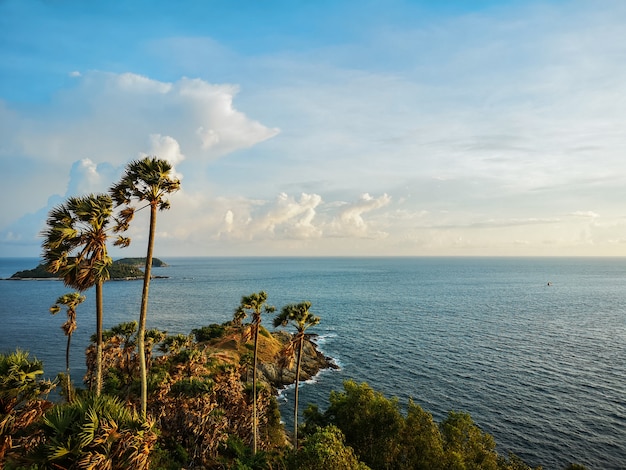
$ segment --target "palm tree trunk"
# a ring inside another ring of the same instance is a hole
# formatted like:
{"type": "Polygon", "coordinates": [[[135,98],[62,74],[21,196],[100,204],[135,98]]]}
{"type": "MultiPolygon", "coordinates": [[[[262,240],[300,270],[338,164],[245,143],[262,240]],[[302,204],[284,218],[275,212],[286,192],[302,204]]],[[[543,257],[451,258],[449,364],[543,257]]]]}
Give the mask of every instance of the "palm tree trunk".
{"type": "Polygon", "coordinates": [[[102,388],[102,335],[103,313],[103,281],[98,281],[96,284],[96,395],[99,396],[102,388]]]}
{"type": "Polygon", "coordinates": [[[294,447],[297,451],[298,447],[298,403],[299,381],[300,376],[301,360],[303,347],[303,343],[304,335],[297,333],[300,337],[299,342],[298,354],[297,361],[295,383],[294,411],[294,447]]]}
{"type": "Polygon", "coordinates": [[[156,229],[157,203],[152,203],[150,207],[150,220],[149,235],[144,276],[140,314],[138,330],[138,349],[140,364],[141,386],[141,415],[145,420],[147,412],[147,370],[146,363],[145,340],[146,323],[149,289],[151,277],[151,271],[153,254],[154,238],[156,229]]]}
{"type": "Polygon", "coordinates": [[[70,361],[69,363],[70,353],[71,334],[72,333],[68,334],[66,350],[66,385],[65,383],[66,389],[66,398],[69,404],[72,401],[71,390],[70,361]]]}
{"type": "Polygon", "coordinates": [[[69,360],[70,354],[71,332],[70,334],[68,334],[66,349],[66,374],[68,374],[69,376],[70,370],[70,364],[69,360]]]}
{"type": "Polygon", "coordinates": [[[253,382],[253,454],[255,455],[257,451],[257,430],[258,426],[257,407],[257,363],[258,341],[258,333],[259,325],[255,323],[254,339],[253,382]]]}

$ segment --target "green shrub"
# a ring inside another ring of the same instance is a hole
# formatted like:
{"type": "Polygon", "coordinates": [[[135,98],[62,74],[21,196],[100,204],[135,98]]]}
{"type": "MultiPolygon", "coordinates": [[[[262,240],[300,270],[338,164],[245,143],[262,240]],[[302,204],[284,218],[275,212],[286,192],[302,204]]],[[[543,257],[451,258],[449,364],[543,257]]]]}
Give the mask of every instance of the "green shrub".
{"type": "Polygon", "coordinates": [[[170,394],[190,397],[194,397],[203,394],[208,393],[212,390],[214,383],[210,380],[204,380],[196,378],[190,378],[177,381],[172,385],[170,394]]]}
{"type": "Polygon", "coordinates": [[[209,324],[211,325],[201,327],[201,328],[192,330],[192,333],[195,337],[197,342],[203,342],[222,337],[226,331],[226,327],[222,325],[216,324],[209,324]]]}
{"type": "Polygon", "coordinates": [[[289,468],[295,470],[317,470],[322,469],[345,470],[369,470],[368,466],[359,461],[352,448],[345,445],[345,441],[343,433],[336,426],[330,426],[319,428],[316,432],[306,438],[301,447],[294,456],[290,459],[289,468]]]}

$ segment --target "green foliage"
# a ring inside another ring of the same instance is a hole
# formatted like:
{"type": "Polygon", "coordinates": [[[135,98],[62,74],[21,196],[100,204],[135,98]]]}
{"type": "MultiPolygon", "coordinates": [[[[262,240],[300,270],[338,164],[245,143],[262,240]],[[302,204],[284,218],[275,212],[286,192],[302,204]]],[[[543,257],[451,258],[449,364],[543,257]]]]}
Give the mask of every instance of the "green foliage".
{"type": "Polygon", "coordinates": [[[212,380],[204,380],[197,378],[186,378],[188,379],[183,379],[176,382],[172,385],[170,393],[173,395],[181,395],[191,397],[199,396],[206,393],[210,393],[214,384],[212,380]]]}
{"type": "Polygon", "coordinates": [[[158,348],[160,352],[167,353],[171,353],[176,354],[184,349],[189,347],[192,341],[190,336],[188,336],[181,334],[167,336],[163,341],[162,341],[158,348]]]}
{"type": "Polygon", "coordinates": [[[498,458],[495,448],[495,442],[492,436],[481,431],[473,422],[469,414],[450,411],[444,421],[440,424],[440,428],[444,444],[444,450],[449,463],[449,468],[456,469],[475,469],[494,470],[498,469],[498,458]]]}
{"type": "Polygon", "coordinates": [[[142,279],[144,274],[142,270],[133,265],[118,262],[114,262],[109,270],[111,279],[142,279]]]}
{"type": "Polygon", "coordinates": [[[373,469],[383,469],[394,468],[393,462],[397,461],[398,451],[398,436],[404,424],[404,420],[396,398],[390,399],[385,398],[383,394],[375,391],[365,383],[359,385],[351,380],[344,382],[344,392],[331,391],[329,399],[331,403],[326,413],[331,424],[336,425],[345,434],[347,444],[356,449],[361,459],[373,469]]]}
{"type": "Polygon", "coordinates": [[[19,350],[9,354],[0,354],[0,468],[2,468],[6,460],[10,462],[20,456],[16,453],[16,449],[29,449],[37,441],[37,432],[32,429],[34,425],[53,404],[43,399],[55,386],[52,382],[39,379],[43,372],[42,363],[35,359],[30,359],[27,352],[19,350]]]}
{"type": "Polygon", "coordinates": [[[401,414],[397,398],[390,399],[371,389],[366,383],[358,384],[350,380],[344,382],[344,392],[332,391],[329,398],[330,407],[322,414],[316,406],[309,406],[304,413],[306,423],[302,431],[309,437],[325,426],[335,425],[345,434],[345,443],[353,448],[356,456],[374,470],[531,470],[518,457],[511,455],[508,459],[498,456],[493,437],[481,431],[466,413],[450,412],[444,421],[437,426],[430,414],[411,401],[409,402],[406,417],[401,414]]]}
{"type": "Polygon", "coordinates": [[[284,441],[284,427],[281,420],[281,416],[278,401],[274,395],[269,395],[267,402],[267,408],[265,412],[265,417],[266,421],[265,425],[260,429],[259,433],[261,441],[275,445],[284,441]]]}
{"type": "Polygon", "coordinates": [[[226,331],[226,327],[224,325],[214,324],[209,324],[211,325],[201,327],[201,328],[192,330],[192,333],[195,337],[197,342],[205,342],[214,339],[222,337],[226,331]]]}
{"type": "MultiPolygon", "coordinates": [[[[139,361],[137,348],[138,344],[138,325],[136,321],[121,323],[102,333],[103,341],[103,389],[107,394],[116,396],[124,400],[129,399],[136,395],[137,388],[141,386],[138,380],[139,361]]],[[[153,329],[145,331],[145,353],[151,366],[154,348],[167,338],[166,332],[153,329]]],[[[84,379],[87,384],[93,383],[95,374],[95,345],[93,344],[87,350],[87,374],[84,379]]],[[[151,373],[150,380],[152,388],[157,388],[154,384],[164,379],[157,366],[151,373]]],[[[96,336],[92,335],[91,339],[92,343],[96,342],[96,336]]]]}
{"type": "Polygon", "coordinates": [[[418,405],[410,401],[404,425],[400,433],[399,437],[401,448],[401,454],[402,468],[411,469],[434,469],[439,468],[444,460],[444,454],[443,443],[439,429],[431,414],[425,411],[418,405]]]}
{"type": "MultiPolygon", "coordinates": [[[[528,466],[521,458],[514,454],[509,453],[508,458],[501,456],[498,457],[498,468],[501,470],[533,470],[532,467],[528,466]]],[[[569,468],[564,470],[586,470],[585,467],[574,464],[574,468],[569,468]]],[[[542,470],[541,466],[534,468],[534,470],[542,470]]]]}
{"type": "Polygon", "coordinates": [[[177,443],[172,443],[171,447],[167,447],[160,443],[157,443],[150,455],[150,469],[155,470],[179,470],[185,467],[189,459],[188,453],[183,446],[177,443]]]}
{"type": "Polygon", "coordinates": [[[140,420],[138,416],[117,399],[106,395],[97,396],[89,394],[68,404],[58,405],[45,414],[41,428],[43,435],[42,443],[26,458],[44,468],[102,468],[103,462],[110,462],[112,469],[124,469],[128,468],[147,469],[149,452],[157,439],[151,422],[140,420]]]}
{"type": "MultiPolygon", "coordinates": [[[[145,265],[145,258],[124,258],[119,260],[113,261],[108,270],[111,279],[136,279],[143,278],[144,273],[139,267],[145,265]]],[[[41,263],[33,269],[18,271],[12,275],[10,279],[35,279],[58,278],[60,274],[47,271],[46,263],[41,263]]],[[[168,266],[158,258],[153,258],[152,266],[157,267],[168,266]]]]}
{"type": "MultiPolygon", "coordinates": [[[[144,257],[125,257],[115,261],[114,264],[120,264],[141,267],[145,266],[146,258],[144,257]]],[[[158,258],[152,258],[152,267],[164,267],[168,265],[158,258]]]]}
{"type": "Polygon", "coordinates": [[[303,443],[301,447],[294,456],[290,458],[289,468],[295,470],[317,470],[322,469],[345,470],[369,470],[367,465],[359,461],[352,448],[345,445],[344,436],[340,429],[334,426],[328,426],[319,429],[314,433],[308,436],[303,443]]]}
{"type": "Polygon", "coordinates": [[[55,278],[59,277],[58,274],[47,271],[45,264],[41,263],[36,267],[34,269],[18,271],[11,276],[11,279],[15,279],[46,278],[55,278]]]}
{"type": "Polygon", "coordinates": [[[43,363],[36,359],[29,359],[29,353],[18,349],[16,352],[8,354],[0,354],[0,412],[5,413],[22,403],[38,398],[46,394],[54,387],[49,381],[42,381],[37,378],[43,374],[43,363]]]}
{"type": "Polygon", "coordinates": [[[236,470],[264,470],[268,469],[268,454],[263,451],[257,451],[255,454],[238,436],[230,435],[225,446],[221,453],[222,455],[221,461],[225,464],[227,464],[229,469],[236,470]]]}
{"type": "Polygon", "coordinates": [[[120,396],[122,390],[126,392],[132,387],[131,383],[127,383],[127,379],[123,375],[120,370],[112,368],[108,370],[104,378],[103,385],[103,393],[114,396],[120,396]]]}

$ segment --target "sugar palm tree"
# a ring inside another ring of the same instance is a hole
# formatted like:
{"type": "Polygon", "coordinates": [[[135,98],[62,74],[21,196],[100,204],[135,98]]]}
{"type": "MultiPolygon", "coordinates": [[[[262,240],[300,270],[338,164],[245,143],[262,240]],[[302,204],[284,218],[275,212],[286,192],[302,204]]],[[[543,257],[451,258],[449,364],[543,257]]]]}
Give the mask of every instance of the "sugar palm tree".
{"type": "Polygon", "coordinates": [[[274,306],[267,305],[267,293],[264,291],[242,297],[240,305],[236,310],[234,316],[235,323],[240,322],[247,316],[249,311],[252,315],[252,321],[247,326],[245,330],[245,339],[254,338],[253,369],[253,447],[252,445],[253,454],[256,454],[257,450],[258,419],[257,416],[257,373],[258,341],[259,331],[261,324],[261,316],[263,312],[267,313],[271,313],[276,310],[274,306]]]}
{"type": "Polygon", "coordinates": [[[47,227],[42,233],[44,238],[43,247],[43,259],[47,270],[60,275],[66,285],[82,292],[93,286],[96,286],[96,334],[97,338],[96,395],[100,394],[102,383],[102,349],[103,283],[110,278],[108,269],[112,263],[112,259],[108,256],[106,243],[108,238],[107,227],[111,220],[112,212],[112,199],[106,194],[92,194],[81,197],[71,197],[64,203],[52,209],[48,215],[47,227]]]}
{"type": "Polygon", "coordinates": [[[75,292],[65,294],[59,297],[54,305],[50,307],[50,311],[53,315],[57,313],[61,310],[61,306],[66,306],[67,320],[62,326],[63,331],[67,337],[66,356],[66,392],[68,402],[72,400],[71,392],[70,357],[70,351],[71,337],[77,326],[76,321],[76,307],[85,300],[85,296],[80,294],[79,292],[75,292]]]}
{"type": "MultiPolygon", "coordinates": [[[[150,209],[149,233],[144,275],[138,334],[138,349],[140,361],[141,389],[141,414],[145,419],[147,407],[147,373],[145,347],[145,337],[148,302],[157,214],[157,210],[169,209],[169,201],[164,197],[180,189],[180,181],[172,175],[172,166],[167,161],[153,157],[147,157],[141,160],[132,161],[126,166],[126,170],[120,181],[110,188],[110,193],[117,206],[127,206],[120,214],[116,230],[121,232],[127,229],[136,209],[129,205],[134,201],[146,204],[150,209]]],[[[131,241],[119,239],[119,243],[127,245],[131,241]]]]}
{"type": "Polygon", "coordinates": [[[310,311],[311,303],[307,301],[297,304],[290,304],[283,307],[279,315],[274,318],[274,327],[282,326],[286,326],[291,323],[296,329],[296,333],[285,350],[285,353],[292,357],[295,352],[297,354],[295,384],[294,411],[294,445],[297,450],[298,444],[298,393],[300,373],[302,354],[306,330],[311,327],[319,324],[320,318],[316,316],[310,311]]]}

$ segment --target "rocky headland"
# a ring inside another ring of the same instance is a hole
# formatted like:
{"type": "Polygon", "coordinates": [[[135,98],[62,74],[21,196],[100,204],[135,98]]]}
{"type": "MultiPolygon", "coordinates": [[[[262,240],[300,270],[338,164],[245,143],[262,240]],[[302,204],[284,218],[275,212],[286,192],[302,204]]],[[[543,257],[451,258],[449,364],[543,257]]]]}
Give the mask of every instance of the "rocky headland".
{"type": "MultiPolygon", "coordinates": [[[[295,383],[296,375],[296,369],[295,356],[291,362],[284,356],[283,352],[294,336],[290,333],[283,331],[270,332],[262,327],[259,337],[257,380],[270,386],[275,393],[282,388],[295,383]]],[[[221,362],[236,365],[246,364],[250,380],[252,376],[252,345],[250,341],[244,341],[243,327],[222,326],[226,328],[221,336],[210,340],[205,343],[205,353],[221,362]]],[[[339,369],[334,361],[319,350],[315,342],[316,335],[310,334],[305,336],[300,375],[300,381],[307,381],[324,369],[339,369]]]]}

